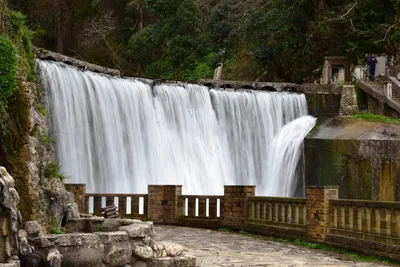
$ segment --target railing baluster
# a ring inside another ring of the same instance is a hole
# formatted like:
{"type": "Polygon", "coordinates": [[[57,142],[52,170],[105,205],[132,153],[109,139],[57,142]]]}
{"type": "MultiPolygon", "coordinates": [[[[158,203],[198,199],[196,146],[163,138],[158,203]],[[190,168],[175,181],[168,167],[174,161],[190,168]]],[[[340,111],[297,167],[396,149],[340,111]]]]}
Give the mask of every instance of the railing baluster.
{"type": "Polygon", "coordinates": [[[133,217],[135,217],[139,215],[139,197],[133,196],[131,198],[131,213],[133,217]]]}
{"type": "Polygon", "coordinates": [[[206,199],[204,198],[200,198],[199,197],[198,202],[199,212],[198,210],[199,217],[205,217],[206,215],[206,199]]]}
{"type": "Polygon", "coordinates": [[[189,199],[188,197],[188,217],[195,217],[195,210],[196,212],[195,207],[195,199],[194,197],[190,197],[189,199]]]}
{"type": "Polygon", "coordinates": [[[126,196],[119,196],[118,199],[118,209],[121,216],[125,216],[126,214],[127,198],[126,196]]]}
{"type": "Polygon", "coordinates": [[[209,201],[209,218],[217,218],[217,199],[213,198],[210,198],[209,201]]]}
{"type": "Polygon", "coordinates": [[[255,218],[256,220],[260,220],[261,216],[260,211],[260,201],[256,201],[255,204],[255,218]]]}
{"type": "Polygon", "coordinates": [[[100,196],[95,196],[94,199],[94,203],[93,214],[97,216],[101,216],[102,201],[102,197],[100,196]]]}

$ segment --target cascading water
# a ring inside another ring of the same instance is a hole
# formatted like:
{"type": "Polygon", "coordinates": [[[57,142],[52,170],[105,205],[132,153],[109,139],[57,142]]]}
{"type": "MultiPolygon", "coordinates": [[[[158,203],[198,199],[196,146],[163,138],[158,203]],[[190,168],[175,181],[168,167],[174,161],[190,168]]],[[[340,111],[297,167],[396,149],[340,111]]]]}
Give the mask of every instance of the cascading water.
{"type": "Polygon", "coordinates": [[[56,156],[61,165],[61,171],[68,176],[67,183],[86,183],[88,192],[115,193],[146,193],[148,184],[182,184],[184,193],[197,194],[223,194],[223,185],[234,184],[255,184],[259,195],[271,195],[290,196],[294,190],[295,171],[302,151],[302,140],[315,123],[315,119],[307,116],[307,105],[304,95],[300,94],[258,92],[249,90],[241,91],[210,90],[206,87],[192,84],[181,85],[173,84],[160,84],[153,87],[138,80],[117,78],[90,72],[84,72],[65,64],[37,60],[47,95],[46,100],[51,116],[52,134],[56,141],[56,156]]]}

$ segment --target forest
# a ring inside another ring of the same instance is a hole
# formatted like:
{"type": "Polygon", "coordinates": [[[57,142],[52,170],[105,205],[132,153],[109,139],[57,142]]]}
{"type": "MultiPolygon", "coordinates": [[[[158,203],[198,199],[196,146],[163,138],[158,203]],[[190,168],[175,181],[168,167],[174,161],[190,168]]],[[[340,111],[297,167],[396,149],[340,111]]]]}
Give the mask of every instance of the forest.
{"type": "Polygon", "coordinates": [[[212,78],[215,68],[223,61],[224,67],[223,79],[296,82],[301,83],[320,77],[324,56],[348,56],[354,64],[365,64],[365,53],[389,54],[398,57],[400,47],[400,0],[213,0],[8,0],[8,7],[24,15],[31,32],[34,45],[93,63],[121,70],[125,76],[136,76],[167,79],[194,80],[201,78],[212,78]]]}

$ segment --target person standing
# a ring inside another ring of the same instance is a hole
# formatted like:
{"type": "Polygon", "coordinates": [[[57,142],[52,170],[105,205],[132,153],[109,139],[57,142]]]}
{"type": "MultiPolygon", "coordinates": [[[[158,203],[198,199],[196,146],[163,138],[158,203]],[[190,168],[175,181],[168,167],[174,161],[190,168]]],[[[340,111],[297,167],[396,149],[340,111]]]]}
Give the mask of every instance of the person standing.
{"type": "Polygon", "coordinates": [[[377,60],[375,54],[370,54],[367,59],[368,64],[369,68],[369,79],[370,81],[374,81],[375,79],[375,70],[377,62],[377,60]]]}

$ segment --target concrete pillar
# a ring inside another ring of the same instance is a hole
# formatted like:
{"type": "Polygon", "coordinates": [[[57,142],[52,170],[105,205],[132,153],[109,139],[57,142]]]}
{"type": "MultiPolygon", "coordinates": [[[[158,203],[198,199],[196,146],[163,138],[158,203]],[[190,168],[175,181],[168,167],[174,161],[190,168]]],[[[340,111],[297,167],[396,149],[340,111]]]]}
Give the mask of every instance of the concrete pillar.
{"type": "Polygon", "coordinates": [[[149,220],[153,221],[154,223],[165,224],[175,224],[177,221],[179,211],[178,210],[178,206],[179,198],[182,194],[182,185],[148,185],[148,212],[147,216],[149,220]]]}
{"type": "Polygon", "coordinates": [[[86,188],[86,184],[65,184],[65,189],[70,192],[72,192],[75,196],[75,201],[78,205],[80,214],[85,212],[85,205],[88,205],[88,203],[85,203],[86,188]]]}
{"type": "Polygon", "coordinates": [[[330,227],[332,214],[331,206],[329,201],[333,199],[338,199],[338,186],[307,186],[306,191],[306,223],[307,235],[309,240],[315,242],[322,242],[325,240],[328,228],[330,227]]]}
{"type": "Polygon", "coordinates": [[[234,229],[243,229],[247,220],[248,216],[248,207],[247,198],[251,196],[255,196],[255,192],[256,186],[253,185],[249,186],[224,186],[224,215],[223,213],[224,219],[224,226],[234,229]]]}

